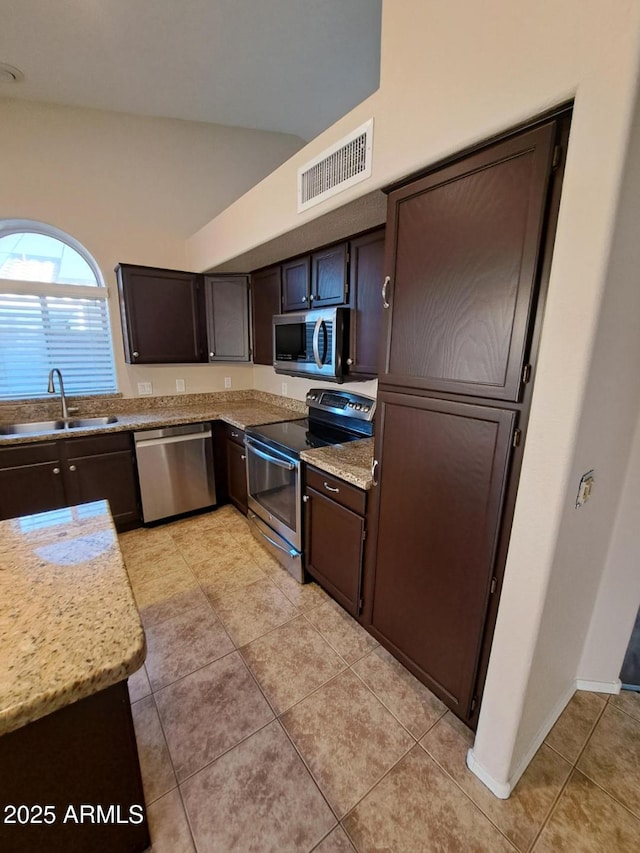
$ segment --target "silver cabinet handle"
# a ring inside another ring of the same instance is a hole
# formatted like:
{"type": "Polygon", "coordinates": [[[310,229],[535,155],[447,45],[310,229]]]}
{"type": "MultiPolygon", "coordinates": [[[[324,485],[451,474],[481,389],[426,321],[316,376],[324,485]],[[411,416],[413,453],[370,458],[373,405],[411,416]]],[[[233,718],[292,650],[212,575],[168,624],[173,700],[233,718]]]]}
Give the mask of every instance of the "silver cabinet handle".
{"type": "Polygon", "coordinates": [[[347,358],[346,361],[347,365],[351,366],[355,363],[353,358],[347,358]]]}
{"type": "Polygon", "coordinates": [[[215,356],[215,352],[209,352],[209,357],[211,357],[211,358],[215,356]]]}
{"type": "Polygon", "coordinates": [[[304,495],[303,498],[303,502],[306,503],[310,500],[310,499],[309,495],[304,495]]]}
{"type": "Polygon", "coordinates": [[[331,492],[338,493],[340,492],[339,488],[337,488],[331,487],[325,480],[324,485],[325,489],[331,492]]]}
{"type": "Polygon", "coordinates": [[[52,469],[52,473],[55,475],[59,475],[60,473],[60,469],[59,467],[55,467],[52,469]]]}
{"type": "Polygon", "coordinates": [[[241,459],[242,461],[246,460],[246,455],[244,454],[241,455],[241,459]]]}
{"type": "Polygon", "coordinates": [[[378,485],[378,480],[375,479],[375,476],[376,470],[378,466],[378,460],[374,459],[372,464],[371,471],[371,475],[373,487],[378,485]]]}
{"type": "Polygon", "coordinates": [[[231,437],[237,438],[238,436],[239,438],[239,434],[236,432],[231,431],[231,437]]]}
{"type": "Polygon", "coordinates": [[[390,276],[386,276],[384,280],[381,293],[383,302],[383,308],[387,309],[390,307],[390,303],[387,300],[387,288],[391,280],[390,276]]]}
{"type": "Polygon", "coordinates": [[[73,471],[72,472],[76,471],[76,466],[74,465],[70,465],[69,467],[69,471],[73,471]]]}
{"type": "Polygon", "coordinates": [[[309,298],[309,300],[311,303],[314,299],[314,295],[312,293],[309,298]]]}
{"type": "Polygon", "coordinates": [[[135,351],[133,353],[133,357],[135,358],[139,357],[139,352],[135,351]]]}
{"type": "Polygon", "coordinates": [[[302,302],[305,303],[306,303],[307,299],[307,297],[305,296],[302,297],[302,302]]]}

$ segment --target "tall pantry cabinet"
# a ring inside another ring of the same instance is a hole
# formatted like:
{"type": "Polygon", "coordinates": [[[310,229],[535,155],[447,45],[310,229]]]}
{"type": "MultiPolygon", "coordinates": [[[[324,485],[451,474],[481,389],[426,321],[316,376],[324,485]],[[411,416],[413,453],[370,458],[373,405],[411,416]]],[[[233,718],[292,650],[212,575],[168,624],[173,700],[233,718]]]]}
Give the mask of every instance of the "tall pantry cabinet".
{"type": "Polygon", "coordinates": [[[545,265],[549,264],[562,169],[561,144],[568,136],[568,116],[561,115],[468,155],[390,193],[388,201],[383,358],[379,378],[375,458],[379,461],[374,499],[374,561],[364,620],[378,639],[471,726],[476,720],[501,582],[530,395],[530,384],[539,327],[545,265]]]}

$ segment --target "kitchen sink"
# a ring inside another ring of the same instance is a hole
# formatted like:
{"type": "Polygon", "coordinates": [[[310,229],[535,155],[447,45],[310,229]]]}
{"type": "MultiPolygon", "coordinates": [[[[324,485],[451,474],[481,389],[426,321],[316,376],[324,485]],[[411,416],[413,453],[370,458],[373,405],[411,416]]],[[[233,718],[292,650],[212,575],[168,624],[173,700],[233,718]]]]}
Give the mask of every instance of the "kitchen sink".
{"type": "Polygon", "coordinates": [[[16,435],[45,432],[64,429],[65,427],[65,422],[61,420],[51,420],[53,421],[31,422],[0,425],[0,434],[5,435],[16,435]]]}
{"type": "Polygon", "coordinates": [[[0,435],[21,435],[59,431],[69,429],[105,426],[118,422],[117,417],[111,416],[104,417],[93,417],[72,419],[66,422],[63,420],[54,420],[38,422],[31,422],[8,424],[0,425],[0,435]]]}
{"type": "Polygon", "coordinates": [[[114,416],[107,416],[105,417],[93,417],[73,419],[68,422],[68,426],[70,429],[82,427],[104,426],[117,423],[118,419],[114,416]]]}

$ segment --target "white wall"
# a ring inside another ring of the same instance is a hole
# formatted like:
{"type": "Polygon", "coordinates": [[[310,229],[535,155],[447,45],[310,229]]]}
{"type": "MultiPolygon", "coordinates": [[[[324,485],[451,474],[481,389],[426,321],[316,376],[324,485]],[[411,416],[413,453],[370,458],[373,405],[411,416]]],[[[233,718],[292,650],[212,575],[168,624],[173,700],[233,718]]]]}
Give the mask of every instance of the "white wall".
{"type": "Polygon", "coordinates": [[[353,393],[367,395],[375,398],[377,394],[377,380],[354,382],[346,382],[341,385],[315,380],[276,374],[272,367],[264,365],[255,365],[253,373],[254,388],[257,390],[279,395],[283,394],[298,400],[305,400],[306,394],[311,387],[319,387],[349,391],[353,393]],[[284,393],[283,382],[286,386],[286,393],[284,393]]]}
{"type": "Polygon", "coordinates": [[[95,257],[108,284],[111,297],[111,315],[119,388],[125,395],[136,395],[138,381],[152,381],[155,394],[175,393],[175,378],[186,378],[188,392],[222,389],[224,376],[231,376],[234,388],[252,387],[252,366],[131,367],[124,364],[114,267],[118,261],[186,269],[185,239],[189,235],[295,152],[304,142],[293,136],[166,119],[145,118],[116,113],[0,99],[0,124],[3,141],[0,163],[0,218],[25,218],[43,221],[62,229],[80,241],[95,257]]]}
{"type": "Polygon", "coordinates": [[[590,681],[608,683],[618,679],[640,603],[640,488],[640,417],[637,424],[634,442],[613,535],[602,575],[594,609],[578,670],[578,677],[590,681]]]}
{"type": "MultiPolygon", "coordinates": [[[[209,269],[358,197],[575,96],[575,107],[533,401],[503,590],[474,751],[476,768],[495,791],[507,792],[533,745],[532,738],[567,692],[561,688],[576,677],[580,649],[592,610],[612,525],[612,511],[597,497],[581,514],[572,514],[577,473],[596,464],[600,493],[610,497],[621,489],[628,448],[625,414],[584,403],[591,387],[590,364],[605,286],[636,85],[640,2],[611,3],[606,0],[540,0],[536,3],[489,0],[477,5],[466,0],[387,0],[383,3],[381,89],[188,240],[189,259],[196,269],[209,269]],[[375,117],[373,177],[301,216],[295,211],[295,171],[300,165],[371,116],[375,117]],[[572,591],[562,579],[579,576],[586,578],[584,593],[571,601],[575,613],[566,622],[548,609],[546,642],[538,642],[549,591],[557,604],[569,602],[572,591]],[[532,672],[536,683],[536,708],[525,709],[532,672]],[[615,440],[600,439],[614,423],[615,440]],[[583,413],[592,421],[586,434],[580,419],[583,413]],[[549,649],[565,650],[555,660],[549,661],[549,649]],[[545,666],[556,667],[546,678],[545,666]]],[[[609,368],[620,352],[605,361],[609,368]]]]}

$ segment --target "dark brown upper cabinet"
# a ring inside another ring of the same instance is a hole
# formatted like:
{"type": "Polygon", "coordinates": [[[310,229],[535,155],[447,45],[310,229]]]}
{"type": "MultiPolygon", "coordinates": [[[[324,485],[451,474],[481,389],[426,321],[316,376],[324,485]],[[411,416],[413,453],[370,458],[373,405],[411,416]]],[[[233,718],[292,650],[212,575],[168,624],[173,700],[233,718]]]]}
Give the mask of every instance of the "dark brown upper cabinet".
{"type": "Polygon", "coordinates": [[[461,717],[467,720],[471,712],[486,615],[495,585],[493,573],[514,430],[517,413],[501,408],[381,391],[378,396],[378,420],[376,434],[376,458],[380,460],[378,493],[379,513],[371,624],[386,646],[461,717]]]}
{"type": "Polygon", "coordinates": [[[310,255],[284,262],[282,266],[282,311],[288,312],[346,304],[348,296],[348,248],[346,242],[324,248],[310,255]]]}
{"type": "Polygon", "coordinates": [[[209,362],[226,361],[249,361],[250,357],[248,311],[248,280],[246,276],[206,276],[204,280],[207,326],[208,356],[209,362]]]}
{"type": "Polygon", "coordinates": [[[277,265],[251,274],[251,291],[253,338],[253,364],[273,365],[273,333],[272,316],[281,313],[282,308],[281,299],[281,265],[277,265]]]}
{"type": "Polygon", "coordinates": [[[350,377],[363,379],[377,376],[379,368],[382,315],[381,290],[383,279],[385,236],[384,228],[350,240],[349,281],[350,329],[348,372],[350,377]]]}
{"type": "Polygon", "coordinates": [[[309,256],[299,258],[282,263],[282,310],[285,312],[301,310],[307,310],[310,306],[310,260],[309,256]]]}
{"type": "Polygon", "coordinates": [[[554,148],[555,122],[550,123],[493,145],[389,194],[385,272],[390,277],[386,287],[385,358],[379,379],[382,384],[442,392],[476,395],[497,400],[518,401],[520,396],[529,322],[535,296],[539,255],[554,148]]]}
{"type": "Polygon", "coordinates": [[[126,362],[132,364],[155,363],[194,363],[207,361],[205,309],[202,276],[188,272],[151,268],[136,265],[120,264],[116,267],[118,283],[126,362]]]}
{"type": "Polygon", "coordinates": [[[348,281],[347,276],[348,254],[346,243],[340,243],[311,254],[311,292],[309,297],[311,309],[345,304],[347,300],[348,281]]]}

